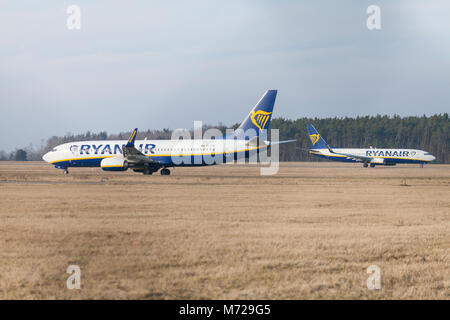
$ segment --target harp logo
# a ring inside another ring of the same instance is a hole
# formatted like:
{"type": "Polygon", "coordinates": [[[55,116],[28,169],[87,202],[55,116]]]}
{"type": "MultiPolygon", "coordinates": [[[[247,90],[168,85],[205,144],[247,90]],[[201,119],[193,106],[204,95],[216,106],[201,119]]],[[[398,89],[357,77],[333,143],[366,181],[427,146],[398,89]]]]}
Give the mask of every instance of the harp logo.
{"type": "Polygon", "coordinates": [[[311,134],[310,137],[310,139],[313,145],[315,145],[319,139],[320,138],[319,134],[311,134]]]}
{"type": "Polygon", "coordinates": [[[263,130],[269,119],[272,112],[267,112],[260,110],[256,111],[252,111],[251,120],[255,126],[256,126],[261,130],[263,130]]]}

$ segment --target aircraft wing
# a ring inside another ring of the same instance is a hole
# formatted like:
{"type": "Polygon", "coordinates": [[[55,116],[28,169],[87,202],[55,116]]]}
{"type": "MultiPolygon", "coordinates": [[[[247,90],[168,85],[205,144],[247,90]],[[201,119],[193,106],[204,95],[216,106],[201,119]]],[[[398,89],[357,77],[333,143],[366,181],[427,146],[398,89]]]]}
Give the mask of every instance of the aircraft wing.
{"type": "Polygon", "coordinates": [[[148,157],[140,151],[139,150],[135,148],[134,144],[136,137],[137,133],[137,129],[138,128],[134,129],[131,135],[128,140],[127,144],[123,146],[122,151],[123,151],[123,155],[129,163],[159,163],[148,157]]]}
{"type": "Polygon", "coordinates": [[[352,159],[364,161],[362,162],[369,162],[374,158],[360,155],[343,153],[339,153],[335,152],[327,143],[327,147],[330,152],[330,153],[338,155],[342,155],[352,159]]]}

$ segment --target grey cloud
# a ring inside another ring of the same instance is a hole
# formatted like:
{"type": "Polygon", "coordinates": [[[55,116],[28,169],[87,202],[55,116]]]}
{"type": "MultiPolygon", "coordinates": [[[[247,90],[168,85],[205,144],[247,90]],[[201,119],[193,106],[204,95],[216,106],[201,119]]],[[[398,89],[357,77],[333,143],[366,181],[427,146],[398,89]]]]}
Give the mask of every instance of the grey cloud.
{"type": "Polygon", "coordinates": [[[69,32],[65,26],[65,8],[73,2],[46,1],[44,6],[31,0],[28,4],[4,1],[0,15],[0,29],[7,30],[0,40],[0,135],[5,138],[13,131],[19,132],[16,140],[0,139],[0,150],[39,142],[42,138],[73,132],[106,130],[112,132],[135,128],[191,127],[194,120],[201,120],[213,124],[220,122],[230,125],[241,120],[266,89],[279,89],[275,115],[292,118],[307,116],[351,116],[382,113],[408,115],[448,112],[450,79],[448,58],[450,51],[448,14],[450,6],[446,1],[377,1],[382,10],[382,31],[368,31],[365,26],[366,10],[371,1],[232,1],[227,2],[197,1],[156,2],[144,1],[76,1],[82,10],[82,30],[69,32]]]}

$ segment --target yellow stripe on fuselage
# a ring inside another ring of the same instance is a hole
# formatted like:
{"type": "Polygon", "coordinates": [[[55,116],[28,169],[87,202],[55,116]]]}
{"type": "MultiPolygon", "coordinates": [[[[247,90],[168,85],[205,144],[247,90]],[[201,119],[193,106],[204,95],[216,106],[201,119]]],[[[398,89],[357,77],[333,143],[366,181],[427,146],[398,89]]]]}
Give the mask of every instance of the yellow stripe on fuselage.
{"type": "MultiPolygon", "coordinates": [[[[375,156],[371,156],[369,157],[373,159],[377,158],[392,159],[410,160],[417,161],[421,161],[430,162],[430,160],[426,160],[410,158],[398,157],[384,157],[386,156],[380,157],[375,156]]],[[[329,155],[316,152],[310,150],[309,152],[312,154],[315,154],[320,155],[326,157],[338,157],[353,158],[350,156],[341,155],[333,154],[329,155]]]]}
{"type": "MultiPolygon", "coordinates": [[[[265,147],[267,146],[264,146],[260,147],[252,148],[236,151],[221,152],[213,153],[209,153],[203,154],[205,153],[197,154],[162,154],[164,155],[159,154],[145,155],[148,157],[161,157],[176,156],[180,157],[181,156],[198,156],[203,155],[201,156],[211,155],[232,154],[242,152],[255,150],[260,149],[265,147]]],[[[87,157],[81,158],[73,158],[61,160],[50,162],[50,164],[67,161],[82,160],[100,159],[116,157],[118,155],[112,155],[108,156],[87,157]]]]}

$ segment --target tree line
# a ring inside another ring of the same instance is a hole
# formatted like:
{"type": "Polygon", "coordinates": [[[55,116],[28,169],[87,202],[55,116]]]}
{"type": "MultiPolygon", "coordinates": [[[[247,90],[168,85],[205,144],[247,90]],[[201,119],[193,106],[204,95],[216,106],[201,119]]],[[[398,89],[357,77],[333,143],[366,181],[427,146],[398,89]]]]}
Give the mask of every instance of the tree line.
{"type": "MultiPolygon", "coordinates": [[[[351,118],[347,117],[341,118],[301,118],[294,120],[279,118],[273,118],[271,125],[271,129],[279,129],[279,136],[280,140],[298,139],[296,143],[280,145],[280,161],[321,161],[316,157],[312,156],[307,152],[310,147],[309,139],[306,129],[306,123],[312,123],[328,143],[333,147],[366,148],[371,146],[375,148],[406,148],[426,150],[436,156],[436,163],[450,163],[449,150],[449,120],[448,113],[429,116],[411,116],[407,117],[380,115],[351,118]]],[[[98,133],[87,132],[80,134],[67,134],[63,136],[53,136],[38,148],[29,147],[16,150],[8,154],[0,150],[0,160],[42,160],[42,155],[60,144],[75,141],[102,140],[126,140],[131,132],[122,132],[114,135],[103,131],[98,133]]],[[[172,131],[168,129],[139,131],[137,139],[170,139],[172,131]]],[[[205,126],[205,129],[215,127],[225,133],[226,128],[222,123],[217,126],[205,126]]],[[[239,125],[235,123],[231,128],[235,128],[239,125]]]]}

